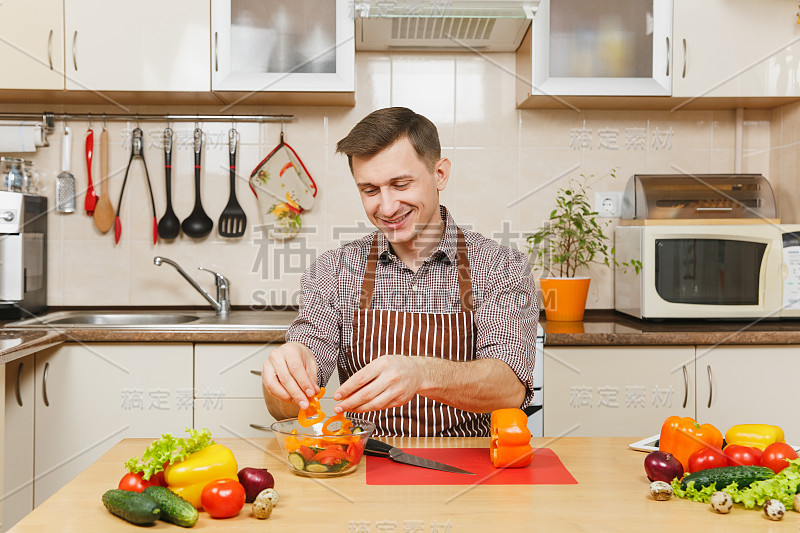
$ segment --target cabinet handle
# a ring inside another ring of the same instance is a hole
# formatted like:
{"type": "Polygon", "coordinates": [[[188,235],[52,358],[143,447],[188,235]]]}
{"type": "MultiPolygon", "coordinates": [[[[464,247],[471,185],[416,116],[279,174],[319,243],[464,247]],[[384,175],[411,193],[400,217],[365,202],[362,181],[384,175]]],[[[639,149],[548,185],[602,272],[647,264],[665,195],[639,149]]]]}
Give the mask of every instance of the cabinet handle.
{"type": "Polygon", "coordinates": [[[43,395],[43,399],[45,406],[49,406],[49,401],[47,393],[47,381],[49,370],[49,361],[45,365],[43,373],[43,384],[42,389],[43,395]]]}
{"type": "Polygon", "coordinates": [[[256,424],[251,423],[250,426],[251,427],[258,430],[268,431],[272,431],[271,427],[262,425],[256,424]]]}
{"type": "Polygon", "coordinates": [[[683,365],[683,369],[684,385],[685,391],[684,398],[682,406],[684,408],[686,408],[688,399],[688,385],[689,387],[688,378],[688,372],[686,366],[687,365],[683,365]]]}
{"type": "Polygon", "coordinates": [[[260,377],[261,375],[261,371],[257,370],[250,370],[251,375],[252,374],[260,377]]]}
{"type": "Polygon", "coordinates": [[[215,32],[214,37],[215,35],[214,51],[215,71],[219,72],[218,71],[218,32],[215,32]]]}
{"type": "Polygon", "coordinates": [[[21,395],[21,377],[24,363],[21,362],[18,367],[18,371],[16,383],[16,390],[15,392],[16,396],[16,400],[19,406],[22,407],[23,403],[21,395]]]}
{"type": "Polygon", "coordinates": [[[670,72],[670,42],[669,37],[666,37],[666,76],[669,76],[670,72]]]}
{"type": "Polygon", "coordinates": [[[75,71],[79,70],[78,69],[76,55],[76,47],[78,31],[77,30],[74,32],[72,48],[73,62],[75,71]]]}
{"type": "Polygon", "coordinates": [[[682,40],[683,46],[683,63],[682,78],[686,78],[686,73],[688,61],[688,55],[686,39],[685,38],[682,40]]]}
{"type": "Polygon", "coordinates": [[[709,386],[709,395],[707,407],[710,408],[712,403],[713,393],[712,377],[712,373],[710,365],[707,365],[708,382],[709,386]]]}
{"type": "Polygon", "coordinates": [[[52,44],[54,33],[55,32],[51,29],[49,33],[48,42],[48,61],[50,70],[53,70],[52,51],[52,44]]]}

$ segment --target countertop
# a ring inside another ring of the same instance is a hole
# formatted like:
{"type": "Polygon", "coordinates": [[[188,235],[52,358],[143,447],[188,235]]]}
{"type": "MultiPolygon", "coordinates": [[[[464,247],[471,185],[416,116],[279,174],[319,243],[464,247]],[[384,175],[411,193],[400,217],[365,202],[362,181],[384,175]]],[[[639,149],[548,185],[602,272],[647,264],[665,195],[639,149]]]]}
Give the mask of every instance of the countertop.
{"type": "MultiPolygon", "coordinates": [[[[512,532],[555,531],[655,533],[681,531],[758,532],[797,531],[799,514],[789,511],[781,523],[768,521],[760,511],[736,506],[729,515],[714,514],[708,505],[677,499],[660,502],[649,498],[649,483],[643,471],[644,453],[627,449],[630,438],[590,438],[532,439],[534,447],[551,447],[579,483],[568,485],[497,485],[429,486],[367,486],[364,463],[356,472],[342,477],[323,480],[295,476],[281,461],[274,438],[252,440],[218,439],[232,450],[240,466],[267,467],[273,475],[280,500],[269,519],[262,521],[251,516],[250,503],[234,518],[216,521],[202,511],[195,529],[221,531],[360,532],[403,533],[407,531],[461,533],[503,530],[512,532]]],[[[10,530],[14,532],[133,532],[138,528],[110,514],[101,503],[102,493],[116,486],[123,473],[122,463],[131,456],[140,455],[150,441],[146,439],[129,439],[122,441],[10,530]]],[[[488,447],[488,438],[385,439],[400,447],[488,447]]],[[[179,531],[176,526],[159,521],[150,530],[179,531]]]]}
{"type": "MultiPolygon", "coordinates": [[[[718,344],[741,345],[800,344],[800,320],[768,321],[707,321],[691,320],[652,322],[640,320],[612,311],[590,311],[581,322],[549,322],[543,317],[541,321],[546,337],[545,346],[617,346],[678,345],[714,345],[718,344]]],[[[67,328],[50,326],[39,329],[16,329],[6,323],[5,328],[0,331],[0,365],[62,342],[197,342],[220,343],[281,343],[291,322],[296,315],[296,311],[251,311],[237,310],[232,312],[227,325],[200,322],[154,327],[73,327],[67,328]]],[[[212,317],[214,312],[204,311],[212,317]]]]}

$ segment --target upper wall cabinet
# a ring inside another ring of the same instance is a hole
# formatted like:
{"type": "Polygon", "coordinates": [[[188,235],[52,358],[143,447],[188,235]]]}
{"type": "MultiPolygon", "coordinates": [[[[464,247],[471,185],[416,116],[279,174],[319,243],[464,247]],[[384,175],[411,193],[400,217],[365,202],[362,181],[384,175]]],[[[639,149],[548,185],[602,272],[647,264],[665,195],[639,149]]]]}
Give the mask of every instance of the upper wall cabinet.
{"type": "Polygon", "coordinates": [[[63,7],[62,0],[41,0],[34,2],[27,0],[4,0],[0,5],[0,27],[2,27],[2,39],[0,39],[0,62],[4,69],[4,75],[0,79],[0,89],[31,89],[60,90],[64,89],[63,18],[63,7]]]}
{"type": "Polygon", "coordinates": [[[352,13],[352,3],[345,0],[211,0],[211,70],[213,91],[292,92],[354,92],[354,23],[352,13]]]}
{"type": "MultiPolygon", "coordinates": [[[[88,91],[210,91],[210,7],[209,0],[142,0],[132,3],[95,0],[64,0],[66,63],[66,89],[88,91]]],[[[37,9],[36,17],[30,16],[31,21],[45,14],[37,9]]]]}
{"type": "Polygon", "coordinates": [[[673,55],[674,72],[673,95],[679,97],[787,97],[800,95],[800,29],[797,4],[783,0],[761,0],[754,2],[747,0],[675,0],[674,17],[674,29],[675,43],[673,55]]]}
{"type": "Polygon", "coordinates": [[[672,0],[598,0],[591,2],[580,0],[542,0],[534,17],[531,39],[531,95],[567,95],[618,96],[669,95],[671,91],[670,63],[672,19],[672,0]]]}

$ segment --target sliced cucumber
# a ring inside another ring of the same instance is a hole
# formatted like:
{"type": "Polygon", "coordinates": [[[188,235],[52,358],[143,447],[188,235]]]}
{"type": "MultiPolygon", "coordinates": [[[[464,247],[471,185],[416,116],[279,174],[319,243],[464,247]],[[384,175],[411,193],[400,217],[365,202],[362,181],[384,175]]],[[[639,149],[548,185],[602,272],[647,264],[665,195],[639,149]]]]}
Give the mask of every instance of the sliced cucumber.
{"type": "Polygon", "coordinates": [[[288,459],[291,465],[297,470],[304,470],[306,466],[306,461],[302,454],[298,452],[293,452],[288,455],[288,459]]]}
{"type": "Polygon", "coordinates": [[[352,435],[353,434],[360,433],[364,431],[360,426],[353,426],[350,431],[352,435]]]}
{"type": "Polygon", "coordinates": [[[307,471],[317,473],[322,473],[327,472],[331,470],[328,466],[318,462],[314,461],[306,464],[305,469],[307,471]]]}

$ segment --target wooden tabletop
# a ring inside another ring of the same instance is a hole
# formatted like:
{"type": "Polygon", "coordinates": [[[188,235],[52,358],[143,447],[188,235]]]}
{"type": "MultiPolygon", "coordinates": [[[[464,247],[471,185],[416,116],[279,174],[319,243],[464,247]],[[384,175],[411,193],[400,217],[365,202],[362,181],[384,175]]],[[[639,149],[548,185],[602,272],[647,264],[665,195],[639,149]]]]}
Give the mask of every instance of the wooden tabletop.
{"type": "MultiPolygon", "coordinates": [[[[729,515],[716,515],[708,505],[676,499],[660,502],[649,498],[649,483],[643,471],[644,453],[627,449],[629,438],[533,438],[533,446],[552,448],[579,483],[575,485],[366,486],[364,464],[353,474],[321,481],[294,475],[281,461],[276,441],[269,438],[256,440],[218,439],[233,451],[240,466],[267,467],[273,474],[281,500],[268,520],[258,520],[251,516],[249,503],[235,519],[217,520],[202,512],[195,529],[227,531],[277,531],[289,533],[322,532],[361,533],[427,533],[567,531],[648,533],[655,532],[752,532],[797,531],[800,514],[790,510],[781,522],[768,521],[759,510],[747,510],[737,505],[729,515]]],[[[14,527],[12,532],[135,532],[138,528],[108,513],[101,503],[101,494],[116,485],[124,472],[121,464],[131,456],[140,455],[150,440],[130,438],[121,442],[14,527]]],[[[399,447],[488,447],[488,439],[434,438],[426,439],[383,439],[399,447]]],[[[159,521],[150,530],[180,531],[176,526],[159,521]]]]}

